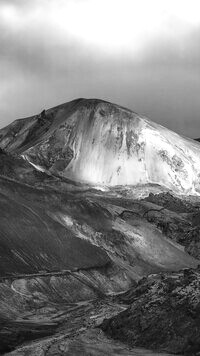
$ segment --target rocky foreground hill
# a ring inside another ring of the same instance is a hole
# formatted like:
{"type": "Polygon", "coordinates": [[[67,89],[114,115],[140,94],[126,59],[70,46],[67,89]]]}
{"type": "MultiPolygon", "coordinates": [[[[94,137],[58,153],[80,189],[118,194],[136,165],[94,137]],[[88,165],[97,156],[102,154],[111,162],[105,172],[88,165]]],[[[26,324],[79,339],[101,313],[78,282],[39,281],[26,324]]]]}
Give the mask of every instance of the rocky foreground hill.
{"type": "Polygon", "coordinates": [[[199,301],[200,297],[200,278],[199,269],[196,270],[186,269],[177,273],[163,273],[143,278],[138,284],[136,288],[130,290],[119,298],[123,302],[129,304],[129,308],[108,320],[104,320],[102,327],[109,335],[130,345],[139,346],[177,354],[192,355],[199,354],[200,346],[199,332],[200,320],[200,305],[199,301]]]}
{"type": "Polygon", "coordinates": [[[175,354],[196,355],[200,352],[199,335],[200,328],[199,319],[200,241],[199,237],[200,221],[199,177],[200,169],[200,144],[180,136],[124,108],[98,100],[81,99],[44,111],[40,114],[26,119],[18,120],[0,131],[0,319],[0,352],[15,355],[163,355],[175,354]]]}

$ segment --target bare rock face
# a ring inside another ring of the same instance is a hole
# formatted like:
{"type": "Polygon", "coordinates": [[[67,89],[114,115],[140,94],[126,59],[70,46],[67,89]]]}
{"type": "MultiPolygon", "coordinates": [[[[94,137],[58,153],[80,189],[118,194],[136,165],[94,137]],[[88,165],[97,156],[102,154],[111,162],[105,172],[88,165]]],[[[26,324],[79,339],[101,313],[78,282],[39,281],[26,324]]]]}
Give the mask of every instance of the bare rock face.
{"type": "Polygon", "coordinates": [[[129,110],[110,103],[94,99],[79,99],[63,105],[44,111],[39,115],[27,119],[19,120],[0,131],[0,146],[8,151],[17,151],[30,162],[41,169],[49,171],[53,174],[58,175],[81,182],[85,182],[95,185],[105,185],[109,186],[124,185],[132,185],[152,183],[163,185],[177,193],[199,195],[200,189],[200,146],[198,142],[183,137],[129,110]]]}
{"type": "Polygon", "coordinates": [[[123,301],[130,303],[130,307],[116,316],[109,320],[105,320],[102,326],[103,330],[111,336],[133,346],[141,345],[144,347],[177,354],[192,355],[196,355],[200,348],[199,330],[200,322],[200,316],[199,312],[200,304],[200,294],[199,289],[200,275],[198,270],[185,270],[177,274],[162,274],[146,278],[140,281],[137,288],[122,296],[123,301]]]}

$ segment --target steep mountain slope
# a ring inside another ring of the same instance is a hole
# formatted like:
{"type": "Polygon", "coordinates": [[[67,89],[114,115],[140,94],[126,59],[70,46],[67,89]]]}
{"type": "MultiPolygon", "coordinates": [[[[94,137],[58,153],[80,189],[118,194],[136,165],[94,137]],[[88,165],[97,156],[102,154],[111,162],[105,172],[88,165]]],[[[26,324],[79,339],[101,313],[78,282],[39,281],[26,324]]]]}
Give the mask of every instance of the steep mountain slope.
{"type": "MultiPolygon", "coordinates": [[[[5,178],[0,178],[0,200],[1,214],[0,225],[1,231],[0,248],[0,275],[16,273],[23,273],[24,269],[28,273],[38,272],[42,270],[56,271],[65,269],[97,267],[104,266],[112,262],[123,270],[136,281],[148,273],[163,270],[176,270],[186,267],[194,267],[199,263],[182,250],[178,244],[173,243],[171,239],[167,239],[157,228],[149,223],[143,216],[131,218],[121,215],[125,208],[113,204],[112,199],[101,200],[101,193],[96,196],[88,192],[80,193],[58,192],[50,188],[44,190],[30,187],[5,178]]],[[[137,205],[137,211],[143,209],[142,205],[137,205]]]]}
{"type": "Polygon", "coordinates": [[[153,183],[163,185],[177,193],[198,195],[200,191],[200,143],[183,137],[129,110],[113,104],[99,100],[91,99],[79,99],[42,112],[38,115],[27,119],[19,120],[0,131],[0,147],[10,152],[14,151],[19,153],[30,162],[44,170],[47,170],[56,175],[60,175],[81,182],[85,182],[93,184],[113,186],[118,185],[131,185],[153,183]]]}

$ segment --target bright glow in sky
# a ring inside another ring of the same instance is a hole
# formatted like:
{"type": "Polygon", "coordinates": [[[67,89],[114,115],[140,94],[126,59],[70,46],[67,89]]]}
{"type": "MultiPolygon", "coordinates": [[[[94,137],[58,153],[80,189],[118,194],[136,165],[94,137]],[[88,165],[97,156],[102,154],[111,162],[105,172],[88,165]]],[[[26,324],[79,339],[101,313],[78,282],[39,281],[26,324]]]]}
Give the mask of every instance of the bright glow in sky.
{"type": "Polygon", "coordinates": [[[23,18],[20,9],[15,6],[16,3],[5,3],[2,10],[3,20],[7,22],[15,29],[25,26],[35,28],[42,22],[44,28],[47,24],[51,24],[52,36],[54,30],[60,33],[62,41],[69,39],[100,50],[109,54],[121,51],[126,51],[133,53],[143,48],[149,43],[162,35],[170,38],[179,35],[183,35],[185,31],[200,24],[200,0],[66,0],[46,0],[40,2],[36,0],[37,6],[31,6],[23,18]]]}
{"type": "Polygon", "coordinates": [[[114,50],[125,50],[131,52],[137,50],[163,33],[167,36],[172,36],[174,30],[183,32],[186,24],[194,26],[200,23],[200,2],[196,0],[191,1],[177,0],[103,0],[99,1],[95,0],[89,0],[80,2],[70,1],[67,4],[63,2],[63,6],[59,7],[54,3],[55,8],[53,12],[54,19],[58,27],[60,26],[66,34],[69,34],[76,39],[80,39],[86,43],[103,49],[110,52],[114,50]],[[175,28],[169,26],[172,18],[176,24],[175,28]]]}

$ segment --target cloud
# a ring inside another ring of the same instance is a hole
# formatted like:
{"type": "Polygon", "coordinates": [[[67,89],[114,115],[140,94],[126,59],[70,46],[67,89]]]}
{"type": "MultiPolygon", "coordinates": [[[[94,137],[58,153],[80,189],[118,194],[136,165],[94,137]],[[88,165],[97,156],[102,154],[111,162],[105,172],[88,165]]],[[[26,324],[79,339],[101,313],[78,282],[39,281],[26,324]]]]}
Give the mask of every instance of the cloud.
{"type": "MultiPolygon", "coordinates": [[[[0,1],[0,125],[2,126],[17,118],[31,115],[45,108],[50,107],[77,97],[98,97],[118,103],[145,114],[154,120],[186,135],[192,136],[200,134],[199,122],[200,103],[199,99],[200,85],[200,25],[194,11],[189,13],[187,22],[187,7],[182,6],[183,14],[178,18],[178,1],[174,0],[175,14],[170,13],[170,7],[166,8],[166,14],[158,20],[157,25],[148,33],[148,29],[152,21],[148,20],[145,26],[144,21],[154,10],[142,17],[142,7],[137,8],[139,17],[136,19],[137,13],[130,13],[122,22],[122,17],[126,15],[128,10],[125,5],[133,3],[128,0],[124,1],[124,8],[120,7],[121,1],[116,0],[113,8],[113,0],[98,2],[98,8],[102,7],[99,13],[90,0],[38,0],[30,1],[24,0],[0,1]],[[138,33],[133,35],[128,32],[136,30],[139,25],[138,33]],[[161,18],[165,21],[160,24],[161,18]]],[[[96,5],[98,0],[93,0],[96,5]]]]}

